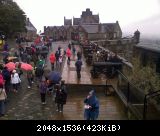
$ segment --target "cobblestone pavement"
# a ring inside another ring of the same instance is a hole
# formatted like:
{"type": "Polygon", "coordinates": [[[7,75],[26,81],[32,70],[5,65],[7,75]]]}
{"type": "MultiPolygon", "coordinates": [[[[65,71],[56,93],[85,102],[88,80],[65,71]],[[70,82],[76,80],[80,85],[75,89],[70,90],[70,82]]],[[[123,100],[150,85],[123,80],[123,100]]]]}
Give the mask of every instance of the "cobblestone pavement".
{"type": "MultiPolygon", "coordinates": [[[[56,110],[54,100],[54,96],[50,95],[47,94],[47,96],[46,100],[47,104],[46,105],[42,105],[41,103],[39,91],[37,87],[36,82],[36,80],[31,89],[27,89],[27,84],[25,80],[25,77],[22,77],[22,83],[19,89],[19,92],[17,93],[10,92],[8,96],[9,100],[6,104],[6,112],[5,116],[0,118],[2,120],[83,120],[83,101],[88,92],[89,91],[83,91],[83,92],[75,90],[73,91],[69,91],[66,105],[64,105],[64,109],[63,113],[56,112],[56,110]]],[[[102,120],[115,120],[126,119],[126,117],[123,111],[123,108],[119,100],[117,97],[113,96],[106,97],[103,92],[97,91],[97,96],[100,102],[100,112],[99,119],[102,120]]],[[[57,42],[52,44],[52,50],[49,51],[51,52],[57,50],[58,46],[60,46],[66,49],[68,44],[68,42],[57,42]]],[[[50,64],[48,60],[45,68],[50,69],[50,64]]],[[[66,65],[66,60],[65,60],[63,73],[67,70],[66,65]]],[[[74,68],[74,61],[72,57],[73,64],[70,65],[74,68]]],[[[74,77],[68,75],[69,79],[73,78],[74,77]]]]}

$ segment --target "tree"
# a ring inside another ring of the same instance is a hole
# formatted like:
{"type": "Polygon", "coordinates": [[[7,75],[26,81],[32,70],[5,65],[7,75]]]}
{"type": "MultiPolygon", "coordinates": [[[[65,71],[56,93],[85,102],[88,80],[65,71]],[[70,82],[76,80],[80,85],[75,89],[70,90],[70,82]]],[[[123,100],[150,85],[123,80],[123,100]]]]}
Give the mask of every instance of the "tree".
{"type": "Polygon", "coordinates": [[[151,91],[155,91],[160,90],[160,78],[158,74],[156,73],[154,69],[149,66],[147,66],[143,67],[140,62],[138,58],[134,58],[133,61],[133,69],[132,74],[128,76],[129,80],[133,82],[136,86],[137,87],[143,90],[145,94],[149,93],[151,91]]]}
{"type": "Polygon", "coordinates": [[[10,37],[14,35],[14,33],[19,32],[25,32],[26,30],[25,26],[26,18],[24,11],[21,9],[20,8],[17,4],[18,3],[11,1],[13,0],[0,0],[0,31],[2,31],[9,37],[10,37]]]}

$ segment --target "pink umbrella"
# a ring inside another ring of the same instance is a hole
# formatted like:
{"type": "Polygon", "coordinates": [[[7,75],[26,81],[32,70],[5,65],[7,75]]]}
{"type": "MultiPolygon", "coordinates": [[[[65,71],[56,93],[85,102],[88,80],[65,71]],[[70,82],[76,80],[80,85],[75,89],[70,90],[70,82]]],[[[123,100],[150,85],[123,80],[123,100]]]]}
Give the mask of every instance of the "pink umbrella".
{"type": "Polygon", "coordinates": [[[11,62],[10,62],[5,65],[8,69],[10,71],[14,70],[16,68],[15,63],[11,62]]]}
{"type": "Polygon", "coordinates": [[[30,64],[24,63],[21,64],[21,69],[28,71],[33,70],[33,68],[30,64]]]}

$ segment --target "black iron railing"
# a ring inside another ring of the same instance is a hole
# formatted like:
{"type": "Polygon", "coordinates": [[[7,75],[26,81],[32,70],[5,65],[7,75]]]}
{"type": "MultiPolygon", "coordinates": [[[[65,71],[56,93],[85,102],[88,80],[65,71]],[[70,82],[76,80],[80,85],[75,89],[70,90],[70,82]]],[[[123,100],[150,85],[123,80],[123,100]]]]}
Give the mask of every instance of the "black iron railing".
{"type": "Polygon", "coordinates": [[[147,102],[148,104],[149,99],[151,99],[151,98],[160,96],[160,90],[153,92],[151,92],[145,95],[144,102],[143,116],[144,121],[146,118],[147,110],[148,106],[147,102]]]}
{"type": "MultiPolygon", "coordinates": [[[[128,109],[135,115],[137,119],[144,119],[145,121],[147,113],[151,113],[151,116],[154,116],[155,114],[156,113],[152,113],[151,108],[150,110],[146,110],[148,109],[148,103],[150,98],[154,98],[160,96],[160,90],[151,93],[145,94],[143,90],[139,89],[132,83],[129,80],[126,76],[119,71],[118,72],[118,80],[117,87],[116,91],[119,96],[127,108],[128,109]]],[[[157,118],[157,116],[153,117],[156,118],[157,118]]],[[[157,112],[159,112],[158,110],[157,112]]],[[[151,102],[150,103],[151,105],[151,102]]]]}

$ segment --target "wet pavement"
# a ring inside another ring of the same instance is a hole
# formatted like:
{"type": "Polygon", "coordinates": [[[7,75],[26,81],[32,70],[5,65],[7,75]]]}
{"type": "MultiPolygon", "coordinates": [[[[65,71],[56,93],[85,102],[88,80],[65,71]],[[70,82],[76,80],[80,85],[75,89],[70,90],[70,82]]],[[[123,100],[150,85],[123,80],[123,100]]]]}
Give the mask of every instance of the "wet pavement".
{"type": "MultiPolygon", "coordinates": [[[[47,94],[46,103],[47,101],[46,105],[42,105],[41,103],[39,91],[37,87],[36,80],[34,84],[32,84],[32,88],[30,89],[27,88],[27,84],[25,80],[25,77],[22,77],[22,83],[19,89],[19,92],[17,93],[10,92],[8,95],[9,100],[6,104],[6,112],[5,116],[0,118],[0,119],[5,120],[83,120],[83,114],[84,110],[83,108],[84,104],[83,101],[86,96],[90,90],[86,91],[78,91],[81,90],[77,88],[81,88],[85,90],[85,88],[84,84],[105,84],[105,78],[103,77],[99,79],[92,80],[90,76],[90,69],[85,63],[84,57],[83,59],[82,78],[79,80],[77,80],[77,77],[74,64],[75,64],[75,58],[72,57],[70,66],[68,66],[65,59],[64,65],[64,69],[62,71],[62,78],[65,79],[67,84],[77,84],[78,87],[72,90],[68,90],[68,97],[66,105],[64,105],[64,109],[63,113],[56,112],[56,106],[54,102],[54,96],[52,95],[47,94]]],[[[118,120],[127,119],[125,113],[124,114],[124,109],[117,96],[105,96],[103,90],[101,91],[97,90],[96,93],[98,98],[100,102],[100,109],[99,120],[118,120]]],[[[49,52],[57,50],[58,46],[62,46],[61,47],[66,49],[68,45],[68,42],[57,42],[52,44],[52,50],[49,52]]],[[[49,60],[46,65],[46,69],[50,69],[50,65],[49,60]]],[[[79,50],[78,46],[75,47],[79,50]]]]}
{"type": "MultiPolygon", "coordinates": [[[[76,59],[77,61],[77,57],[76,55],[72,55],[70,65],[67,65],[67,61],[65,62],[64,67],[62,74],[62,78],[66,81],[67,84],[92,84],[96,85],[94,84],[101,85],[99,84],[105,85],[106,83],[106,78],[103,76],[101,76],[98,78],[93,79],[91,76],[90,69],[91,71],[91,66],[89,66],[86,64],[84,56],[82,54],[82,61],[83,63],[81,71],[81,79],[78,79],[77,76],[75,65],[76,59]]],[[[80,47],[77,45],[75,45],[76,51],[81,51],[80,47]]]]}

